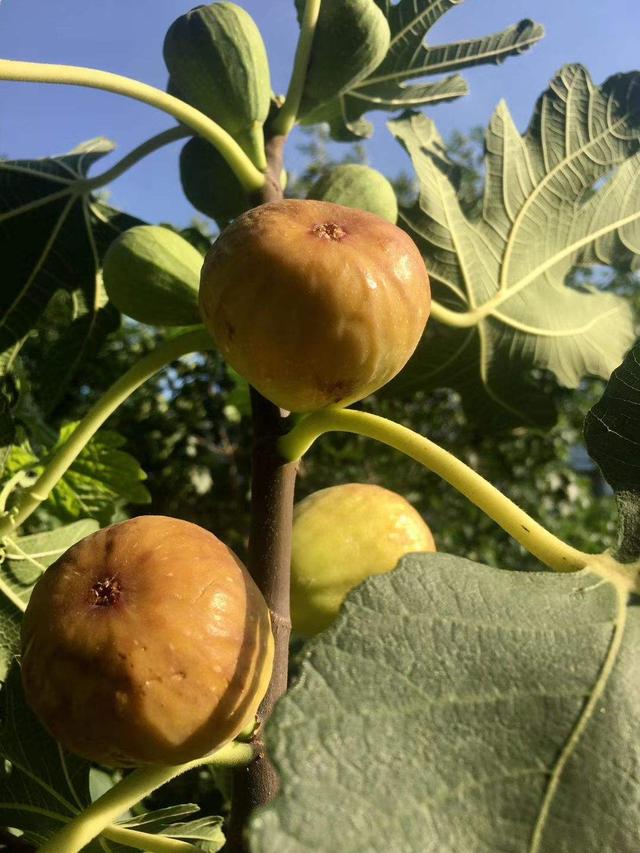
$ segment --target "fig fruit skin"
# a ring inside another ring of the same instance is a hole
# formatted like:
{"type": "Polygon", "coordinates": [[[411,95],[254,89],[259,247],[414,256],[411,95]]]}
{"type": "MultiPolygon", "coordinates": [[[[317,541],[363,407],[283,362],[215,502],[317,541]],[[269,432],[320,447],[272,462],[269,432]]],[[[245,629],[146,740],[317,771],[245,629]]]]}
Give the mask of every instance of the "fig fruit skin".
{"type": "Polygon", "coordinates": [[[322,200],[367,211],[395,224],[397,220],[398,209],[396,196],[392,186],[383,174],[363,164],[343,164],[332,169],[312,186],[308,194],[309,199],[322,200]]]}
{"type": "Polygon", "coordinates": [[[22,678],[27,701],[48,730],[71,752],[108,766],[174,765],[202,756],[231,740],[250,723],[267,688],[273,661],[273,642],[267,605],[245,567],[229,548],[208,531],[186,521],[159,516],[141,516],[101,530],[76,543],[47,570],[34,588],[22,625],[22,678]]]}
{"type": "Polygon", "coordinates": [[[188,241],[170,229],[159,226],[143,225],[131,228],[119,235],[108,248],[103,261],[103,279],[107,295],[119,311],[138,322],[158,326],[187,326],[201,323],[198,305],[199,278],[204,257],[188,241]]]}
{"type": "Polygon", "coordinates": [[[348,592],[370,576],[391,571],[403,555],[413,552],[435,552],[436,548],[431,530],[422,517],[404,497],[377,485],[350,483],[320,490],[303,499],[294,507],[291,577],[291,619],[294,633],[303,637],[313,636],[328,627],[335,619],[348,592]]]}
{"type": "Polygon", "coordinates": [[[183,190],[187,199],[198,211],[215,220],[220,228],[224,228],[228,223],[250,207],[249,197],[238,179],[217,149],[202,138],[194,137],[183,146],[180,155],[180,177],[183,190]]]}
{"type": "MultiPolygon", "coordinates": [[[[343,93],[368,76],[384,60],[390,45],[391,35],[388,21],[376,0],[323,0],[314,35],[299,115],[304,116],[314,108],[343,93]]],[[[304,10],[304,0],[296,0],[299,21],[304,10]]]]}
{"type": "Polygon", "coordinates": [[[265,168],[263,125],[268,115],[271,101],[270,71],[266,49],[260,32],[253,19],[245,9],[231,2],[217,2],[198,6],[178,17],[169,28],[164,39],[163,54],[170,75],[169,90],[216,121],[235,138],[259,168],[265,168]]]}
{"type": "Polygon", "coordinates": [[[397,227],[370,213],[322,201],[287,200],[270,202],[246,212],[225,229],[205,258],[200,285],[200,310],[204,324],[230,365],[265,397],[287,411],[304,412],[335,405],[344,406],[368,396],[396,375],[412,355],[424,331],[430,308],[429,278],[421,255],[411,238],[397,227]]]}

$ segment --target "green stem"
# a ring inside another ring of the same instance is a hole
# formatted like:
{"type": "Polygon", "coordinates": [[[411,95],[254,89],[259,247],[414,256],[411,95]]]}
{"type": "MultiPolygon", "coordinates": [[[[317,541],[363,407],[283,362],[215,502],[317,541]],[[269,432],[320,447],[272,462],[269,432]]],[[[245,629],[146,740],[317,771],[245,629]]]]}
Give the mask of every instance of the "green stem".
{"type": "Polygon", "coordinates": [[[285,459],[292,461],[299,459],[319,436],[328,431],[346,431],[378,440],[409,456],[440,476],[469,499],[544,564],[556,571],[565,572],[582,570],[589,561],[590,556],[568,545],[553,535],[476,472],[453,455],[429,440],[404,427],[384,418],[367,413],[340,409],[324,409],[305,416],[279,443],[279,448],[285,459]]]}
{"type": "Polygon", "coordinates": [[[187,842],[175,839],[169,837],[130,829],[113,824],[101,832],[101,836],[117,843],[150,853],[191,853],[202,849],[187,842]]]}
{"type": "Polygon", "coordinates": [[[320,12],[321,0],[306,0],[292,73],[285,101],[273,122],[272,131],[275,135],[287,136],[295,124],[304,88],[311,50],[316,27],[320,12]]]}
{"type": "Polygon", "coordinates": [[[87,190],[91,191],[102,187],[112,182],[145,157],[168,144],[191,135],[190,129],[182,126],[176,126],[159,133],[148,139],[135,148],[105,172],[87,180],[85,184],[87,190]]]}
{"type": "Polygon", "coordinates": [[[246,764],[253,758],[253,749],[249,744],[230,742],[214,753],[181,765],[166,767],[152,767],[136,769],[94,802],[80,814],[74,818],[39,849],[39,853],[76,853],[95,838],[121,815],[156,789],[177,776],[201,765],[208,764],[219,766],[237,766],[246,764]]]}
{"type": "Polygon", "coordinates": [[[158,108],[190,127],[198,134],[215,146],[234,172],[243,186],[249,193],[257,191],[265,182],[265,175],[258,170],[232,136],[207,116],[178,98],[152,86],[130,78],[101,70],[73,66],[5,60],[0,60],[0,79],[51,84],[67,84],[99,89],[123,95],[158,108]]]}
{"type": "Polygon", "coordinates": [[[7,481],[0,492],[0,512],[4,512],[6,508],[6,504],[8,499],[11,494],[20,483],[28,474],[25,470],[20,470],[7,481]]]}
{"type": "Polygon", "coordinates": [[[23,523],[48,495],[104,422],[134,391],[159,370],[178,358],[190,352],[211,349],[214,345],[206,330],[198,328],[167,340],[129,369],[90,409],[66,442],[55,454],[45,470],[32,487],[26,490],[16,506],[11,509],[9,514],[0,520],[0,538],[9,534],[23,523]]]}
{"type": "Polygon", "coordinates": [[[432,300],[430,313],[432,318],[446,325],[457,328],[467,328],[476,325],[482,317],[478,316],[476,312],[470,311],[454,311],[443,306],[435,300],[432,300]]]}

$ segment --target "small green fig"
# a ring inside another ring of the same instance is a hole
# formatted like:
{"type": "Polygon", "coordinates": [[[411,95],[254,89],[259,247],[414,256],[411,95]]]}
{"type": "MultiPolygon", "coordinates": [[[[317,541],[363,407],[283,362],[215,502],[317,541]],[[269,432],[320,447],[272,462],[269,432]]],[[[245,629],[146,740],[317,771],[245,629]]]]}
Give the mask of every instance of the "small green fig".
{"type": "Polygon", "coordinates": [[[184,520],[146,515],[100,530],[74,545],[44,572],[34,589],[23,620],[21,669],[26,700],[48,730],[71,752],[108,766],[171,765],[186,762],[216,749],[234,738],[251,723],[270,680],[274,649],[268,607],[253,580],[236,555],[211,533],[184,520]]]}
{"type": "Polygon", "coordinates": [[[180,176],[183,190],[190,203],[199,211],[215,220],[221,229],[249,207],[250,203],[246,192],[236,176],[217,149],[202,138],[194,137],[183,146],[180,156],[180,176]]]}
{"type": "Polygon", "coordinates": [[[383,174],[365,165],[355,164],[344,164],[333,168],[313,185],[308,194],[308,198],[326,201],[371,212],[392,223],[396,223],[398,211],[397,201],[394,189],[383,174]]]}
{"type": "MultiPolygon", "coordinates": [[[[369,75],[386,56],[390,42],[390,30],[386,17],[375,0],[323,0],[313,40],[301,106],[300,114],[304,115],[319,104],[329,101],[369,75]]],[[[299,19],[305,6],[303,0],[296,0],[299,19]]]]}
{"type": "Polygon", "coordinates": [[[267,54],[261,35],[254,21],[244,9],[231,2],[217,2],[198,6],[176,19],[167,31],[163,49],[165,62],[170,74],[169,89],[217,122],[235,138],[259,168],[266,168],[264,150],[263,125],[269,112],[271,97],[270,75],[267,54]]]}
{"type": "Polygon", "coordinates": [[[291,576],[291,618],[294,632],[301,636],[312,636],[325,628],[334,621],[348,592],[371,575],[386,573],[393,569],[401,557],[410,552],[432,552],[436,550],[431,530],[421,516],[402,496],[376,485],[349,483],[320,490],[300,501],[294,509],[291,576]]]}
{"type": "Polygon", "coordinates": [[[124,314],[142,323],[160,326],[183,326],[199,324],[201,320],[198,308],[198,286],[203,257],[193,246],[178,234],[168,228],[144,225],[134,227],[124,232],[111,244],[104,257],[103,266],[104,285],[110,300],[124,314]]]}
{"type": "Polygon", "coordinates": [[[244,213],[223,231],[206,256],[201,278],[200,305],[203,321],[229,364],[264,396],[286,410],[303,412],[334,405],[347,405],[377,390],[400,371],[413,352],[423,332],[430,309],[429,280],[421,254],[409,236],[394,225],[370,213],[322,201],[288,200],[267,203],[244,213]]]}

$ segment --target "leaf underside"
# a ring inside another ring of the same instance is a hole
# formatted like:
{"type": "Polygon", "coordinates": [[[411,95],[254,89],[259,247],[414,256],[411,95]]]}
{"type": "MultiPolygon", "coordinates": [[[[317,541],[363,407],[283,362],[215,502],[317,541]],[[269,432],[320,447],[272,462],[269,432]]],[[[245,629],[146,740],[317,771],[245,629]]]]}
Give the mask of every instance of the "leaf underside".
{"type": "Polygon", "coordinates": [[[586,375],[608,377],[634,340],[634,321],[629,301],[598,289],[567,285],[567,277],[574,269],[604,263],[623,271],[637,266],[640,242],[640,72],[615,75],[597,88],[584,68],[576,65],[563,67],[538,102],[526,134],[519,134],[504,101],[499,105],[486,132],[486,175],[482,215],[472,220],[463,214],[455,192],[457,173],[432,122],[420,114],[408,114],[388,126],[409,153],[420,182],[420,198],[412,208],[401,210],[401,222],[422,249],[438,303],[469,322],[456,327],[447,317],[432,319],[414,357],[389,390],[401,394],[447,386],[459,391],[468,417],[489,430],[520,425],[547,427],[556,419],[553,401],[531,376],[544,370],[563,386],[575,388],[586,375]]]}
{"type": "Polygon", "coordinates": [[[394,572],[370,579],[350,595],[337,623],[306,646],[298,681],[280,702],[266,732],[269,748],[282,780],[281,793],[273,803],[255,814],[251,824],[252,853],[315,851],[415,853],[557,853],[562,850],[632,853],[638,849],[640,814],[640,668],[637,655],[640,627],[637,608],[622,608],[616,590],[589,574],[560,575],[501,571],[447,555],[408,555],[394,572]],[[562,769],[559,761],[572,733],[579,733],[562,769]],[[584,714],[590,696],[600,687],[604,691],[590,714],[584,714]],[[603,681],[603,665],[611,657],[613,672],[603,681]],[[618,655],[612,655],[614,636],[623,641],[618,655]],[[557,788],[549,797],[550,781],[557,775],[557,788]],[[542,808],[547,794],[548,813],[542,808]]]}

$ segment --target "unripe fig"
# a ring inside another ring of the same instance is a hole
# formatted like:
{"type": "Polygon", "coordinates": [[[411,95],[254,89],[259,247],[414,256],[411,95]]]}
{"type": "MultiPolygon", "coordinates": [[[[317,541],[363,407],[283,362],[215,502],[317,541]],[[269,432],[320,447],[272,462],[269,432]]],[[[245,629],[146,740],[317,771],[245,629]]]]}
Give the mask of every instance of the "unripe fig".
{"type": "Polygon", "coordinates": [[[200,304],[203,321],[230,365],[263,395],[286,410],[304,412],[332,405],[347,405],[377,390],[399,372],[413,352],[424,330],[430,307],[429,279],[420,253],[406,232],[370,213],[320,201],[286,200],[268,203],[246,212],[225,229],[206,257],[201,279],[200,304]]]}
{"type": "Polygon", "coordinates": [[[398,209],[396,196],[392,186],[383,174],[367,166],[359,164],[344,164],[333,168],[313,185],[308,194],[308,198],[326,201],[371,212],[394,224],[397,219],[398,209]]]}
{"type": "Polygon", "coordinates": [[[431,531],[418,512],[400,495],[379,486],[353,483],[323,489],[312,494],[298,503],[294,509],[291,578],[291,618],[294,632],[301,636],[313,636],[333,622],[348,592],[371,575],[386,573],[393,569],[401,557],[410,552],[434,552],[436,548],[431,531]]]}
{"type": "Polygon", "coordinates": [[[27,701],[50,732],[71,752],[109,766],[182,763],[213,751],[233,738],[251,722],[268,685],[274,655],[268,607],[247,570],[231,550],[209,532],[189,522],[158,516],[143,516],[101,530],[76,543],[47,570],[34,588],[22,625],[22,678],[27,701]]]}
{"type": "Polygon", "coordinates": [[[103,276],[105,288],[110,299],[121,312],[142,323],[160,326],[183,326],[201,323],[198,307],[198,286],[203,257],[187,240],[168,228],[144,225],[131,228],[119,235],[106,252],[103,263],[103,276]]]}
{"type": "MultiPolygon", "coordinates": [[[[306,75],[300,114],[305,115],[310,109],[337,96],[368,76],[385,58],[390,45],[390,30],[386,17],[375,0],[323,0],[313,40],[308,70],[306,75]]],[[[304,6],[304,0],[296,0],[299,20],[304,6]]]]}
{"type": "Polygon", "coordinates": [[[263,132],[262,127],[268,115],[271,98],[270,72],[266,50],[260,33],[254,21],[244,9],[231,2],[218,2],[196,7],[175,20],[167,32],[163,49],[165,62],[171,77],[169,89],[216,121],[238,141],[259,168],[265,168],[263,132]]]}
{"type": "Polygon", "coordinates": [[[221,229],[250,206],[248,197],[241,183],[217,149],[201,137],[194,137],[185,144],[180,155],[180,174],[182,186],[187,199],[196,209],[215,220],[221,229]]]}

